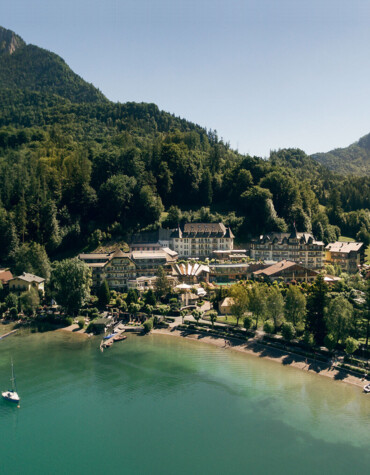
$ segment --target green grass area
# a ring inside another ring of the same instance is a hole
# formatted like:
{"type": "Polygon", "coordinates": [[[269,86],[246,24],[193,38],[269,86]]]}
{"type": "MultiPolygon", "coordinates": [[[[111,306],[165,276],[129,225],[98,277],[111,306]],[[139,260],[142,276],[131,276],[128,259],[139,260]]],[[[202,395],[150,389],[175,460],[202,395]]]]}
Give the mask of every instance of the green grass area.
{"type": "Polygon", "coordinates": [[[338,240],[340,241],[338,242],[355,242],[355,239],[348,237],[344,236],[340,236],[338,240]]]}
{"type": "MultiPolygon", "coordinates": [[[[220,316],[217,318],[217,322],[221,323],[236,324],[236,320],[235,316],[231,315],[226,315],[228,316],[220,316]]],[[[239,325],[241,322],[240,320],[239,325]]]]}
{"type": "Polygon", "coordinates": [[[370,265],[370,247],[369,245],[365,251],[365,263],[370,265]]]}

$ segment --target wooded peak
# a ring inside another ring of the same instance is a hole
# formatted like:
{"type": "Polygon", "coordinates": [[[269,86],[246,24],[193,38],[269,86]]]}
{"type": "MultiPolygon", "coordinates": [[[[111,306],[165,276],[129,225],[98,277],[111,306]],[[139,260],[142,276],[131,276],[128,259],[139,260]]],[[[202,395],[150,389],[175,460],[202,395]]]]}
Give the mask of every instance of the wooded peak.
{"type": "Polygon", "coordinates": [[[17,35],[12,31],[4,28],[0,26],[0,55],[5,53],[12,54],[17,49],[21,47],[26,45],[26,44],[21,37],[17,35]]]}

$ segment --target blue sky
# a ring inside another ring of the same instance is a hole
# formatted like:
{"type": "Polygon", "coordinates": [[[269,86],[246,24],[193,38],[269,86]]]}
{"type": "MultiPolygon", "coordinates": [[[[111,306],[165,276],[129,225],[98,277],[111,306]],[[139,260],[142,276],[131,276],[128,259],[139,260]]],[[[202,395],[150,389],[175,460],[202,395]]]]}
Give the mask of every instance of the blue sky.
{"type": "Polygon", "coordinates": [[[161,108],[205,127],[218,130],[219,136],[243,153],[268,157],[270,149],[298,147],[310,153],[346,146],[370,132],[370,64],[369,57],[370,35],[370,0],[99,0],[0,0],[0,25],[17,32],[27,43],[37,44],[62,56],[75,72],[96,86],[112,101],[154,102],[161,108]]]}

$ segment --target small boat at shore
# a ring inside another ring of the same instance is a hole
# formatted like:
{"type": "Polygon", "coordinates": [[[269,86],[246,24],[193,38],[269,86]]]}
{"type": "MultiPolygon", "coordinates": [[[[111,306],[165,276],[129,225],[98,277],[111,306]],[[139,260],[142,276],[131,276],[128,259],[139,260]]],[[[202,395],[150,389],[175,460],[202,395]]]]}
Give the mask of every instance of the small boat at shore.
{"type": "Polygon", "coordinates": [[[115,339],[113,339],[115,342],[122,341],[128,338],[127,337],[126,335],[120,335],[113,338],[115,339]]]}
{"type": "Polygon", "coordinates": [[[103,337],[104,340],[107,340],[114,337],[116,334],[117,336],[117,332],[114,332],[108,335],[103,337]]]}
{"type": "Polygon", "coordinates": [[[370,382],[369,384],[365,385],[363,389],[365,393],[370,393],[370,382]]]}
{"type": "Polygon", "coordinates": [[[12,376],[10,380],[12,384],[12,389],[7,391],[2,392],[2,397],[7,400],[13,402],[19,403],[20,402],[20,398],[17,392],[16,387],[16,381],[15,377],[13,364],[13,360],[11,360],[11,364],[12,376]]]}

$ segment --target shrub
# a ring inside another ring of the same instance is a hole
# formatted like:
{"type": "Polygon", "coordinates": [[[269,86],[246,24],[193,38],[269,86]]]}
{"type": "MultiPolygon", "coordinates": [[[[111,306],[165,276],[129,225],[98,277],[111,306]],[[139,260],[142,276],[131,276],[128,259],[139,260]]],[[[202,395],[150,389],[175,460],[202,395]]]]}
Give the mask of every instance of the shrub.
{"type": "Polygon", "coordinates": [[[85,326],[85,322],[84,318],[80,318],[78,321],[78,325],[80,329],[83,329],[85,326]]]}
{"type": "Polygon", "coordinates": [[[314,337],[312,333],[306,332],[305,331],[303,338],[304,343],[311,347],[314,346],[314,337]]]}
{"type": "Polygon", "coordinates": [[[296,333],[293,324],[290,322],[284,322],[282,326],[281,331],[283,338],[288,341],[292,340],[295,336],[296,333]]]}
{"type": "Polygon", "coordinates": [[[264,333],[265,332],[270,334],[274,333],[275,326],[273,322],[270,320],[266,320],[263,326],[264,333]]]}
{"type": "Polygon", "coordinates": [[[153,320],[151,319],[149,319],[145,321],[143,325],[145,333],[149,333],[153,328],[153,320]]]}
{"type": "Polygon", "coordinates": [[[335,348],[336,344],[335,337],[331,334],[327,334],[324,339],[324,343],[326,347],[329,351],[331,351],[335,348]]]}
{"type": "Polygon", "coordinates": [[[69,326],[73,324],[73,318],[71,317],[66,317],[65,320],[66,325],[69,326]]]}
{"type": "Polygon", "coordinates": [[[246,316],[243,321],[243,325],[246,330],[249,330],[251,327],[253,322],[251,317],[250,316],[246,316]]]}
{"type": "Polygon", "coordinates": [[[9,315],[11,319],[16,319],[18,316],[18,311],[16,307],[11,307],[9,311],[9,315]]]}

